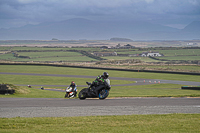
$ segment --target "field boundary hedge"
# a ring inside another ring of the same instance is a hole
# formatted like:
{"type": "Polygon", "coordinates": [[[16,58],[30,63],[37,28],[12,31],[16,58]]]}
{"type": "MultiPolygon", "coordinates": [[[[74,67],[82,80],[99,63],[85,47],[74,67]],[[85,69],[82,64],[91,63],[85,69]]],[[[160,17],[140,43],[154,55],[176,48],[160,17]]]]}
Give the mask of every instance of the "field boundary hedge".
{"type": "Polygon", "coordinates": [[[168,61],[169,65],[171,63],[169,62],[174,63],[176,62],[177,63],[192,64],[199,64],[200,61],[198,60],[174,60],[162,59],[157,58],[159,57],[154,57],[150,56],[148,57],[155,60],[164,61],[168,61]]]}
{"type": "Polygon", "coordinates": [[[41,66],[48,66],[63,67],[69,67],[78,68],[93,69],[109,70],[123,71],[138,72],[143,72],[158,73],[163,73],[178,74],[193,75],[200,75],[200,73],[185,72],[181,72],[167,71],[162,71],[146,70],[140,70],[128,69],[112,68],[108,68],[96,67],[80,66],[67,65],[53,64],[44,64],[40,63],[42,64],[38,63],[0,63],[0,65],[26,65],[41,66]]]}

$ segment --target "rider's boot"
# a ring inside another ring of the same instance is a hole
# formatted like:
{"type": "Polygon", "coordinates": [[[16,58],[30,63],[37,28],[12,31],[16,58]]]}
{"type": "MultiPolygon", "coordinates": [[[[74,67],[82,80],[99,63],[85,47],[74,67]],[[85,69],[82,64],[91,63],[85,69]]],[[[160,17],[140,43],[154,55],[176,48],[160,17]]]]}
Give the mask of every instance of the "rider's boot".
{"type": "Polygon", "coordinates": [[[95,89],[94,85],[93,87],[91,87],[90,91],[92,95],[96,95],[95,89]]]}

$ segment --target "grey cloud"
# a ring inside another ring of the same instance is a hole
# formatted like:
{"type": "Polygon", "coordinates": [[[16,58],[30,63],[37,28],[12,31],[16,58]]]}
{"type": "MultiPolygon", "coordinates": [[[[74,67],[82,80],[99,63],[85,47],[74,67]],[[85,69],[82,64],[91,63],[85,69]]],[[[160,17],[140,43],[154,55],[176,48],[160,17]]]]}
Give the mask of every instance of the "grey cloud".
{"type": "Polygon", "coordinates": [[[194,20],[200,18],[200,0],[0,0],[0,23],[7,21],[18,20],[33,23],[38,23],[46,21],[56,21],[63,20],[76,17],[80,17],[94,19],[111,19],[118,20],[122,19],[127,20],[135,19],[136,20],[140,19],[147,20],[153,20],[158,19],[158,21],[165,20],[179,19],[183,20],[190,19],[194,20]]]}

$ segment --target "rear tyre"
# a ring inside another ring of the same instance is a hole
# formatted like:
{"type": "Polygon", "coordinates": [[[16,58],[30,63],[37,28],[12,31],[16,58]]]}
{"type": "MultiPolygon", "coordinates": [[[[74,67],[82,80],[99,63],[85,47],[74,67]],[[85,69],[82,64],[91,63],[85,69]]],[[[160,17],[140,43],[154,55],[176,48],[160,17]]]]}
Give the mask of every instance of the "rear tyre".
{"type": "Polygon", "coordinates": [[[88,88],[84,88],[86,89],[82,89],[79,93],[78,96],[80,100],[85,100],[87,95],[86,90],[88,88]]]}
{"type": "Polygon", "coordinates": [[[108,97],[109,93],[110,92],[106,89],[104,89],[100,91],[99,94],[99,99],[102,100],[108,97]]]}

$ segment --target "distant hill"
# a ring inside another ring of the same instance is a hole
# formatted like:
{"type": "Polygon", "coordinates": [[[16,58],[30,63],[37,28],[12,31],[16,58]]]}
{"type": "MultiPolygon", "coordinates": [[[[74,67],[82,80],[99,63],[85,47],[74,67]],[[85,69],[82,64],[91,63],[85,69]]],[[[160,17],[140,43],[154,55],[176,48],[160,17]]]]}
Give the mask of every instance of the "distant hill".
{"type": "Polygon", "coordinates": [[[118,41],[121,42],[119,41],[124,42],[133,42],[133,40],[125,38],[111,38],[110,41],[118,41]]]}
{"type": "Polygon", "coordinates": [[[183,30],[185,32],[195,32],[199,33],[200,29],[200,21],[193,21],[193,22],[186,26],[183,30]]]}
{"type": "Polygon", "coordinates": [[[28,25],[18,28],[0,29],[0,40],[51,40],[52,38],[56,38],[60,40],[77,40],[81,39],[96,40],[106,40],[112,38],[128,38],[132,40],[177,40],[196,39],[200,39],[200,31],[199,29],[200,25],[200,21],[196,21],[190,24],[181,30],[178,29],[151,23],[147,22],[136,21],[130,22],[98,22],[85,19],[77,18],[75,19],[71,19],[63,21],[57,22],[42,23],[37,25],[28,25]]]}

